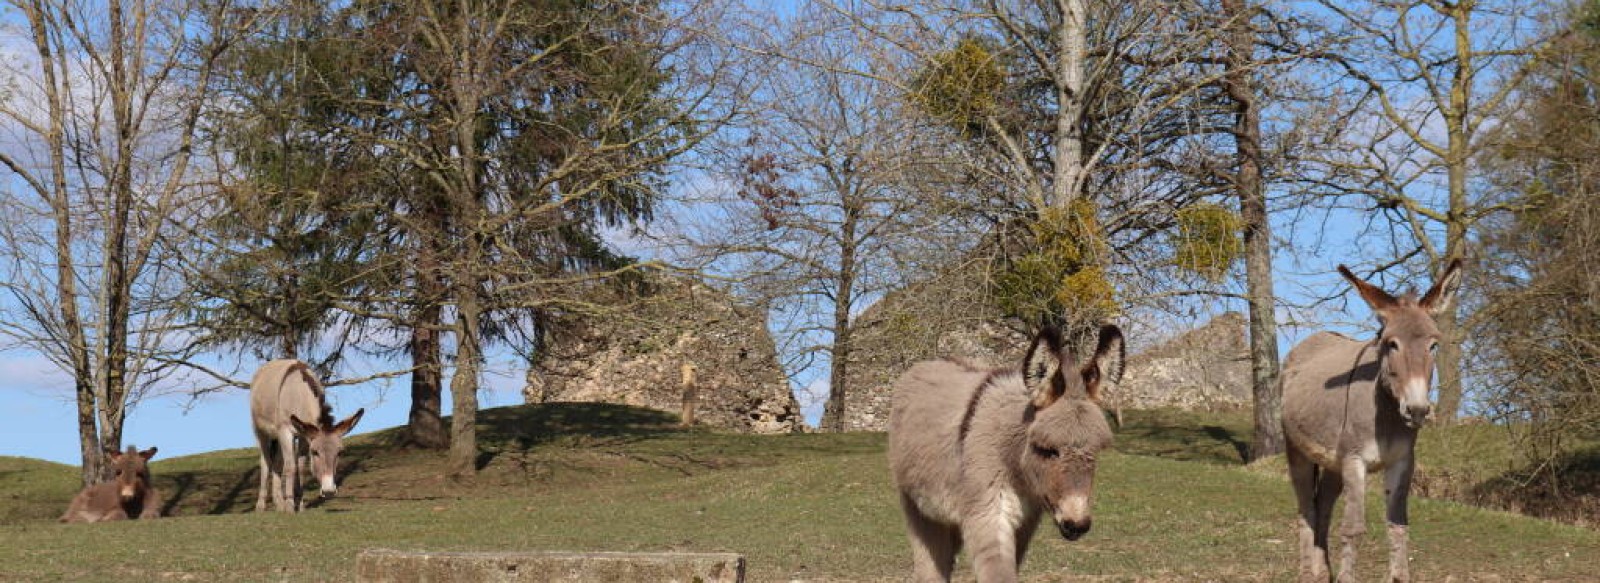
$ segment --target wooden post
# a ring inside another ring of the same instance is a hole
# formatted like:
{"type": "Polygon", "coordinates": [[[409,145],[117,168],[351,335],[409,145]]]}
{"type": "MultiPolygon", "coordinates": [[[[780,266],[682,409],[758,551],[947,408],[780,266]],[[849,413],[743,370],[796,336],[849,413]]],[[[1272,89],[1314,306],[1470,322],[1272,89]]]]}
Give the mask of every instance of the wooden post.
{"type": "Polygon", "coordinates": [[[681,423],[684,428],[692,427],[694,423],[697,394],[697,390],[694,365],[685,362],[681,367],[682,397],[682,406],[681,423]]]}

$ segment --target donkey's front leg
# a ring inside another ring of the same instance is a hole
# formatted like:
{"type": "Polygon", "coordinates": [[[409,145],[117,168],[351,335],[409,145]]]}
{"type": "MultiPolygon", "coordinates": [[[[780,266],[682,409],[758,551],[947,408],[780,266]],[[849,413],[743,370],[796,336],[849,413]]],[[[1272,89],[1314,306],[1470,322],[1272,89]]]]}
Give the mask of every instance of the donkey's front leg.
{"type": "Polygon", "coordinates": [[[292,433],[285,432],[280,434],[278,441],[280,471],[277,477],[278,481],[278,489],[274,496],[278,511],[283,512],[299,512],[299,498],[297,494],[299,473],[295,442],[295,438],[292,433]]]}
{"type": "Polygon", "coordinates": [[[1356,550],[1361,538],[1367,531],[1365,521],[1365,496],[1366,462],[1357,456],[1352,456],[1345,459],[1342,465],[1345,495],[1344,515],[1341,520],[1340,529],[1342,547],[1339,576],[1337,580],[1341,583],[1352,583],[1357,580],[1355,570],[1356,550]]]}
{"type": "Polygon", "coordinates": [[[149,519],[160,518],[164,502],[160,492],[152,489],[147,492],[140,514],[138,518],[143,519],[149,519]]]}
{"type": "Polygon", "coordinates": [[[1409,457],[1394,462],[1386,469],[1385,478],[1386,510],[1387,529],[1390,542],[1389,573],[1389,581],[1404,582],[1409,581],[1408,523],[1407,511],[1408,497],[1414,469],[1414,460],[1409,457]]]}
{"type": "Polygon", "coordinates": [[[985,520],[972,520],[963,525],[962,534],[967,543],[973,564],[973,569],[978,583],[1015,583],[1017,579],[1017,547],[1015,539],[1015,527],[998,518],[992,518],[985,520]]]}

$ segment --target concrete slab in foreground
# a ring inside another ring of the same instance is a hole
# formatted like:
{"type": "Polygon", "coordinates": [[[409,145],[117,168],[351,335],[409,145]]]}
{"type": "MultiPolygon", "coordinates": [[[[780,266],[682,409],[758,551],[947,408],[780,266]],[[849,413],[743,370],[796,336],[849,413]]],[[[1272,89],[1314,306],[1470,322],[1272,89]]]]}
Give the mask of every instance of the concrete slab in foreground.
{"type": "Polygon", "coordinates": [[[743,583],[745,567],[743,555],[729,553],[497,552],[418,552],[372,549],[359,553],[356,581],[365,582],[421,583],[472,582],[636,582],[743,583]]]}

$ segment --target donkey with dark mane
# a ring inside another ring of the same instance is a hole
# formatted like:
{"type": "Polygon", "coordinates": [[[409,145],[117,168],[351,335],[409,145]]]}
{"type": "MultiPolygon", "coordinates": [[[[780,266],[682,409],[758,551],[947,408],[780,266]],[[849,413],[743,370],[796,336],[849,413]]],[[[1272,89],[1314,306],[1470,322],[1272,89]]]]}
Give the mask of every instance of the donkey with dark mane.
{"type": "Polygon", "coordinates": [[[1459,259],[1448,266],[1431,289],[1419,299],[1413,291],[1398,298],[1362,280],[1341,265],[1339,270],[1376,314],[1381,328],[1374,340],[1363,342],[1331,332],[1318,332],[1289,352],[1282,372],[1283,420],[1290,477],[1297,498],[1300,577],[1301,581],[1327,581],[1331,574],[1328,539],[1334,505],[1341,493],[1348,490],[1340,531],[1343,542],[1338,581],[1355,581],[1356,544],[1365,533],[1364,492],[1368,472],[1383,471],[1390,552],[1388,578],[1393,581],[1409,581],[1407,500],[1414,469],[1414,450],[1419,428],[1431,411],[1429,396],[1434,366],[1434,353],[1442,336],[1432,317],[1449,308],[1461,278],[1459,259]]]}
{"type": "Polygon", "coordinates": [[[336,475],[343,436],[351,431],[364,413],[364,408],[342,421],[335,423],[322,385],[306,363],[291,359],[279,359],[265,364],[254,376],[251,385],[251,408],[254,429],[260,449],[259,490],[255,508],[258,512],[266,510],[269,491],[274,505],[280,512],[297,512],[303,509],[302,471],[309,468],[318,481],[320,497],[325,499],[337,494],[336,475]],[[301,455],[309,456],[309,464],[301,462],[301,455]]]}
{"type": "Polygon", "coordinates": [[[966,544],[979,582],[1013,582],[1043,512],[1048,511],[1063,537],[1075,541],[1091,529],[1091,496],[1097,454],[1112,441],[1110,429],[1098,403],[1101,384],[1121,379],[1125,343],[1117,326],[1102,327],[1094,357],[1081,367],[1056,328],[1046,328],[1033,340],[1020,368],[993,369],[951,359],[917,363],[896,382],[889,425],[888,456],[910,534],[916,581],[949,581],[957,552],[966,544]]]}
{"type": "Polygon", "coordinates": [[[159,492],[152,487],[147,462],[158,452],[155,446],[141,452],[130,445],[124,453],[109,449],[105,452],[114,471],[114,478],[109,481],[85,487],[72,500],[67,511],[59,520],[64,523],[110,521],[136,519],[152,519],[160,517],[162,502],[159,492]]]}

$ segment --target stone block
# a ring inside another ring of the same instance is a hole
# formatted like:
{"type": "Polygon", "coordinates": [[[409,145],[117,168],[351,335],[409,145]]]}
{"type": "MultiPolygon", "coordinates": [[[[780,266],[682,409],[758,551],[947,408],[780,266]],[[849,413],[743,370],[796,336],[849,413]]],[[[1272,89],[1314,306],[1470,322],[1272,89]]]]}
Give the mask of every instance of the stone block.
{"type": "Polygon", "coordinates": [[[370,549],[358,555],[356,580],[360,582],[413,583],[487,582],[514,583],[551,582],[670,582],[693,583],[741,583],[744,579],[744,559],[742,555],[725,553],[529,552],[441,552],[370,549]]]}

